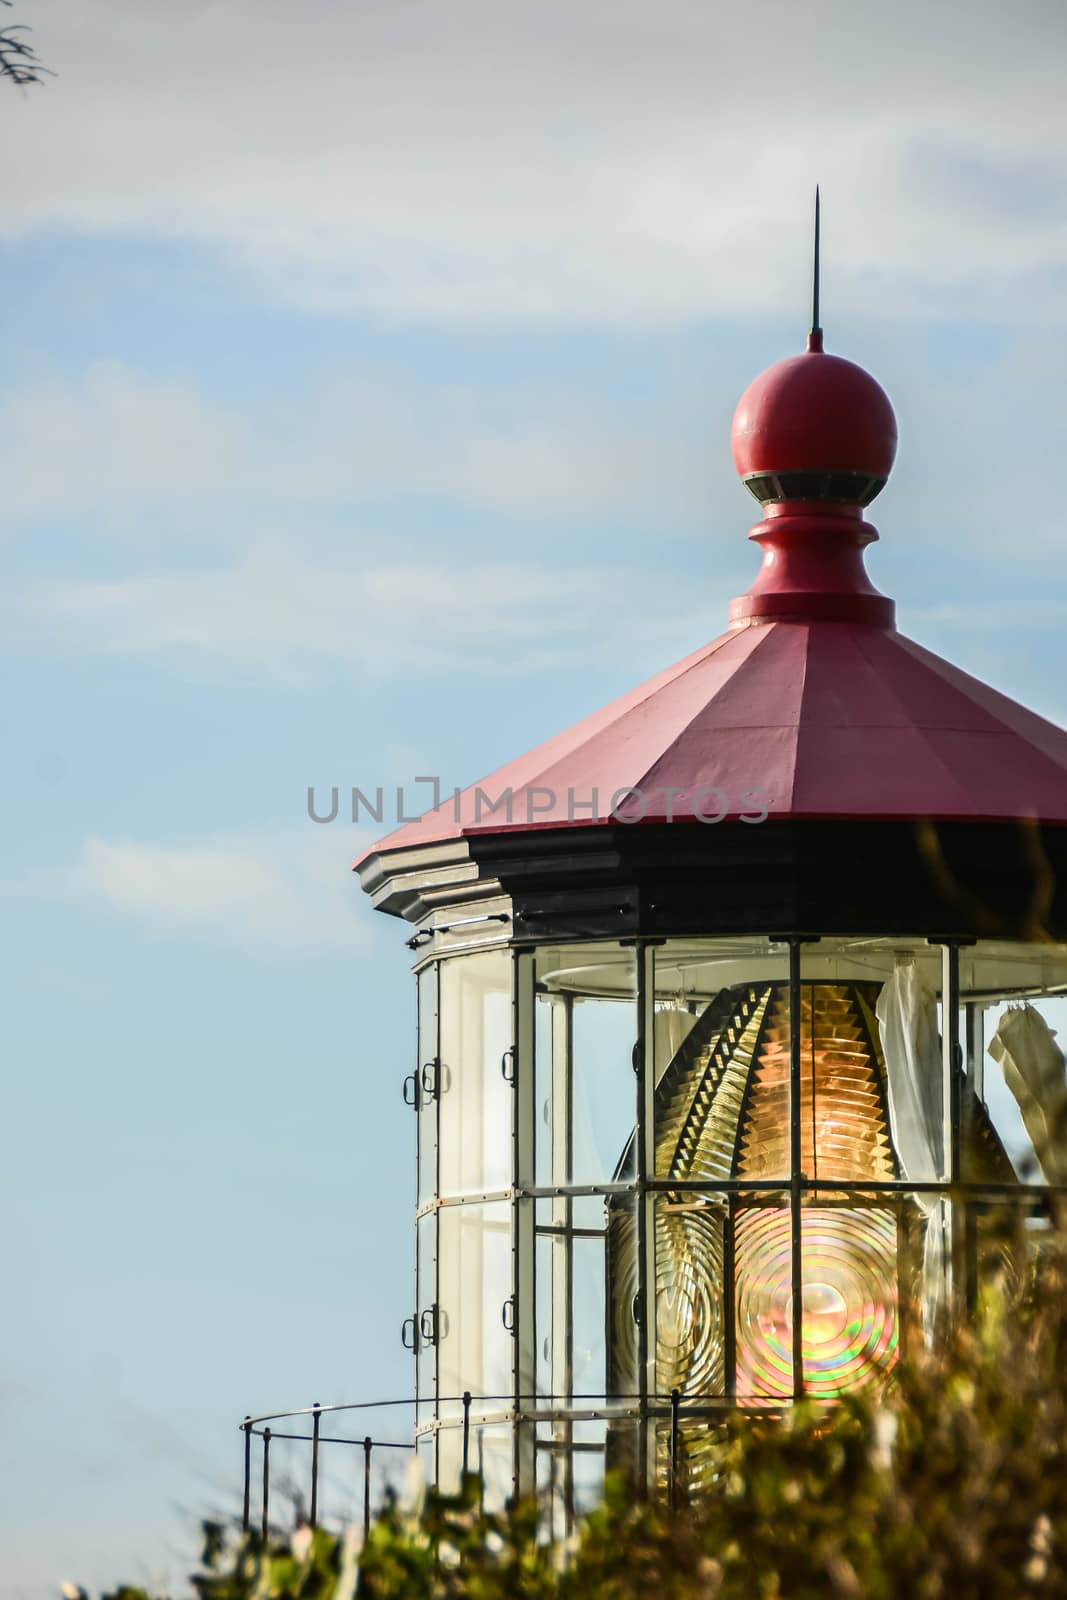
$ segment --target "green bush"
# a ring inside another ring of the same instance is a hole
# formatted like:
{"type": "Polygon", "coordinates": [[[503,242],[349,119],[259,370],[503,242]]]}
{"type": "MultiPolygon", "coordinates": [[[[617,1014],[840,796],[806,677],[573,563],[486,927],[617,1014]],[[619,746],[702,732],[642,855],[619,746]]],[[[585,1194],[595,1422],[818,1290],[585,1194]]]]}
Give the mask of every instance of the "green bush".
{"type": "MultiPolygon", "coordinates": [[[[538,1539],[538,1509],[524,1503],[498,1515],[482,1511],[474,1479],[455,1498],[429,1494],[418,1511],[391,1502],[373,1525],[362,1552],[355,1537],[321,1530],[265,1547],[254,1535],[237,1541],[216,1524],[207,1525],[203,1569],[191,1582],[201,1600],[349,1600],[355,1594],[375,1600],[548,1600],[827,1600],[938,1600],[1015,1600],[1026,1595],[1067,1596],[1067,1278],[1062,1234],[1044,1245],[1021,1290],[992,1286],[968,1327],[936,1356],[924,1353],[898,1370],[888,1388],[846,1399],[829,1409],[800,1404],[780,1423],[739,1413],[725,1424],[715,1484],[699,1503],[673,1513],[657,1500],[640,1500],[623,1481],[609,1479],[602,1504],[584,1519],[566,1559],[538,1539]]],[[[149,1600],[123,1587],[106,1600],[149,1600]]]]}

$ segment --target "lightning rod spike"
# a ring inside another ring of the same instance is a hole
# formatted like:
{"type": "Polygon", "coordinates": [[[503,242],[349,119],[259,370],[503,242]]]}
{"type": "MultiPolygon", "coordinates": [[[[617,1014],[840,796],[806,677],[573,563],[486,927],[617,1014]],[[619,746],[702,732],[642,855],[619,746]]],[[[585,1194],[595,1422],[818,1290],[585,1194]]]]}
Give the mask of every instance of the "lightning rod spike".
{"type": "Polygon", "coordinates": [[[821,352],[823,347],[823,333],[820,323],[820,236],[821,228],[820,205],[820,188],[817,183],[815,191],[814,240],[812,305],[812,322],[807,342],[807,349],[811,352],[821,352]]]}

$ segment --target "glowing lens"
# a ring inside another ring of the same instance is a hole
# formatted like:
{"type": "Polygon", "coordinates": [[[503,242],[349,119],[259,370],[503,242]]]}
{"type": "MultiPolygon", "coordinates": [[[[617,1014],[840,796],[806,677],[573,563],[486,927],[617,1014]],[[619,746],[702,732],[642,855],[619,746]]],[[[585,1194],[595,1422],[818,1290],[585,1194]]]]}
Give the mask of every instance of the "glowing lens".
{"type": "MultiPolygon", "coordinates": [[[[814,1398],[830,1398],[859,1388],[887,1371],[897,1358],[896,1218],[882,1209],[806,1208],[802,1216],[801,1249],[803,1267],[802,1340],[805,1391],[814,1398]]],[[[789,1212],[777,1210],[753,1210],[737,1220],[737,1347],[739,1396],[785,1398],[792,1394],[793,1299],[791,1277],[789,1212]]]]}

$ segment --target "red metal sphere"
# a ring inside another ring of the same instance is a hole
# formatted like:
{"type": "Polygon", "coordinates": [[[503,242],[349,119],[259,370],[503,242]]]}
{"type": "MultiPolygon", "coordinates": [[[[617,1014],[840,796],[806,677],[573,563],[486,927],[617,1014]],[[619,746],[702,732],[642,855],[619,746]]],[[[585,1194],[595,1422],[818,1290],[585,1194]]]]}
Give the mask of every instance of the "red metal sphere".
{"type": "Polygon", "coordinates": [[[772,365],[752,382],[737,405],[732,426],[732,450],[736,469],[743,478],[765,473],[857,473],[883,481],[887,478],[895,456],[897,433],[895,416],[889,398],[873,377],[855,363],[815,348],[772,365]]]}

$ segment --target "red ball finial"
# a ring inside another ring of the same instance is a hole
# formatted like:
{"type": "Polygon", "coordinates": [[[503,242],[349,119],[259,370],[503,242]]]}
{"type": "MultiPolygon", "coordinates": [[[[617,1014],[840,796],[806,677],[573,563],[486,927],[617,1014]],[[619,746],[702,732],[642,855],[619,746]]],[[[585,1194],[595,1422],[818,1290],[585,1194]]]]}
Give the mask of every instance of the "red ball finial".
{"type": "Polygon", "coordinates": [[[823,353],[821,331],[809,335],[807,351],[774,364],[753,381],[738,403],[732,426],[732,448],[736,470],[760,503],[811,501],[862,506],[868,504],[886,483],[895,455],[897,432],[893,408],[881,387],[865,370],[848,360],[823,353]]]}
{"type": "Polygon", "coordinates": [[[812,320],[805,353],[775,363],[750,385],[737,406],[731,429],[735,466],[750,491],[765,508],[765,520],[749,533],[764,551],[760,571],[747,593],[731,602],[730,615],[734,627],[777,621],[858,623],[893,628],[895,605],[873,587],[864,569],[863,549],[879,536],[860,513],[884,486],[895,456],[897,433],[892,405],[876,380],[852,362],[824,353],[820,314],[820,195],[816,188],[812,320]]]}

